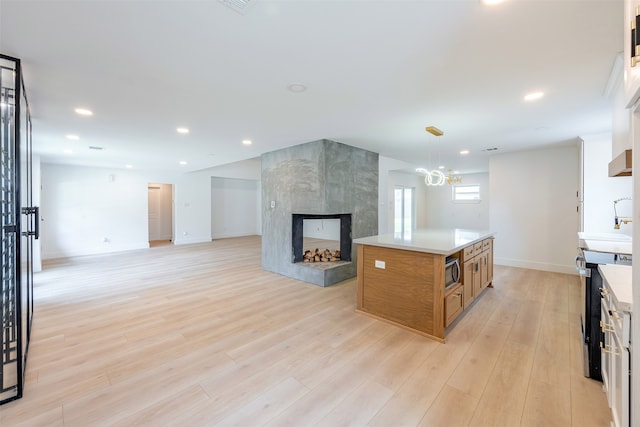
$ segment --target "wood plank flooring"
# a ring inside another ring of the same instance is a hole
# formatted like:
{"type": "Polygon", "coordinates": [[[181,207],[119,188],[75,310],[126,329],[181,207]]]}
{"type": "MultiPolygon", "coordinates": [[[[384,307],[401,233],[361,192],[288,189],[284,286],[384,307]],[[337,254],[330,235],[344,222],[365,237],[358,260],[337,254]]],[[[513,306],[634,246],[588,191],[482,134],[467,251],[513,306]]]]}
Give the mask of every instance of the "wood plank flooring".
{"type": "Polygon", "coordinates": [[[187,246],[164,246],[124,253],[49,261],[35,277],[36,308],[24,398],[0,407],[0,426],[104,426],[109,425],[212,426],[608,426],[611,419],[601,384],[583,377],[579,328],[579,282],[576,276],[496,266],[494,283],[449,330],[446,345],[355,312],[355,278],[325,289],[261,270],[259,237],[245,237],[187,246]]]}

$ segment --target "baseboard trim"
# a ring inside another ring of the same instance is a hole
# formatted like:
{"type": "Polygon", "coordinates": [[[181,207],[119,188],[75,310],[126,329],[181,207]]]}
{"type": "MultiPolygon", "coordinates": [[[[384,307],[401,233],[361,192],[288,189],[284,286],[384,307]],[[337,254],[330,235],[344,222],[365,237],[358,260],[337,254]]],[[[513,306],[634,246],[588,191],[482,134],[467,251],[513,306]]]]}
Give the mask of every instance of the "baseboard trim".
{"type": "Polygon", "coordinates": [[[578,274],[573,264],[567,265],[563,265],[546,263],[531,261],[502,258],[494,257],[494,264],[498,265],[521,268],[552,272],[559,273],[576,275],[578,274]]]}
{"type": "Polygon", "coordinates": [[[42,253],[42,260],[48,260],[81,256],[99,255],[133,250],[148,249],[150,244],[147,242],[135,245],[119,246],[107,245],[109,246],[102,248],[87,248],[80,250],[65,251],[45,252],[42,253]]]}

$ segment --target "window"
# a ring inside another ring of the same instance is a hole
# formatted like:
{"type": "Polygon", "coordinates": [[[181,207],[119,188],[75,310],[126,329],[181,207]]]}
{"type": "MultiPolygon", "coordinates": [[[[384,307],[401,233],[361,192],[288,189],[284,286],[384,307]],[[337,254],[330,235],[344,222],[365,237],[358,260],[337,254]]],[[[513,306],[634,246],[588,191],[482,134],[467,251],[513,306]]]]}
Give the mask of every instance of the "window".
{"type": "Polygon", "coordinates": [[[470,185],[454,185],[453,188],[452,198],[454,202],[480,202],[480,185],[476,184],[470,185]]]}
{"type": "Polygon", "coordinates": [[[394,233],[409,236],[414,228],[415,219],[414,218],[414,194],[415,188],[396,186],[394,190],[394,233]]]}

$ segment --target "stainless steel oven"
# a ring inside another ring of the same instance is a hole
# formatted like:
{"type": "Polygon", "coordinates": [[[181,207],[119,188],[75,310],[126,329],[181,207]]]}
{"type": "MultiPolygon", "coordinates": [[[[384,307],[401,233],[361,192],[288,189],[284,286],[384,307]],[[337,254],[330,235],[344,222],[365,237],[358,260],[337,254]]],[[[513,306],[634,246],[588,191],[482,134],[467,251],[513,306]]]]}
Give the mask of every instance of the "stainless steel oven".
{"type": "Polygon", "coordinates": [[[602,381],[601,364],[601,355],[600,342],[603,341],[602,331],[600,327],[601,313],[601,290],[604,286],[601,275],[598,270],[598,265],[605,264],[613,264],[632,265],[631,255],[597,252],[584,250],[581,255],[576,257],[576,268],[581,277],[581,299],[582,303],[581,318],[582,337],[583,343],[584,375],[595,380],[602,381]]]}

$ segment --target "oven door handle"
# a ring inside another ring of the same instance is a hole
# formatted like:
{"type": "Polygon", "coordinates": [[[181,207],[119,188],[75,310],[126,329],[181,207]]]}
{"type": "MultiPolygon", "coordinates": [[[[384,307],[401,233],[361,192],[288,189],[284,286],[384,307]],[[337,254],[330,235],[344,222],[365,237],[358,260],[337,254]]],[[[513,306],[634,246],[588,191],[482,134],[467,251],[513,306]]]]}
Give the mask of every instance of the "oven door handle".
{"type": "Polygon", "coordinates": [[[591,277],[591,269],[587,268],[586,267],[586,261],[584,256],[576,256],[575,259],[575,266],[577,271],[580,276],[585,277],[591,277]]]}

